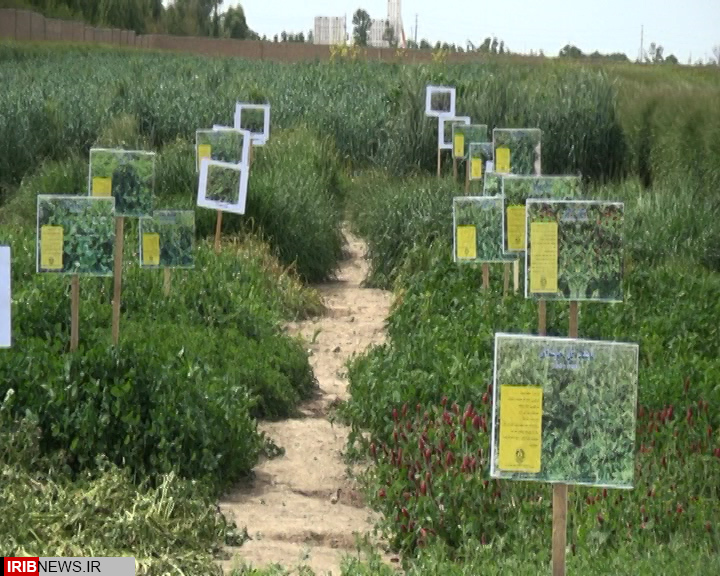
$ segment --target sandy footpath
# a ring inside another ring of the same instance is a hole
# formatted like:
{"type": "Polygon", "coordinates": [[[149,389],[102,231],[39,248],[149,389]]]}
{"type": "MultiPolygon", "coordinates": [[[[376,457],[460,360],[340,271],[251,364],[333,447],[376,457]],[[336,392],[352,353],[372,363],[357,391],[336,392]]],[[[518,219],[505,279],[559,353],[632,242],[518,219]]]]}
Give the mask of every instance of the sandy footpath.
{"type": "Polygon", "coordinates": [[[308,565],[319,575],[339,575],[342,555],[355,552],[355,535],[370,532],[374,518],[371,510],[364,506],[357,488],[348,477],[342,455],[350,429],[337,422],[331,424],[327,415],[333,403],[348,398],[344,364],[349,357],[384,339],[384,323],[388,315],[391,296],[390,292],[360,287],[367,273],[366,248],[363,241],[346,232],[350,257],[343,261],[336,281],[315,286],[324,299],[327,311],[323,317],[290,324],[287,330],[292,334],[302,334],[311,351],[310,361],[320,387],[318,396],[300,407],[302,418],[260,424],[260,428],[285,450],[284,456],[262,461],[256,466],[254,480],[236,488],[220,502],[221,510],[241,528],[246,527],[250,538],[242,547],[227,549],[234,558],[222,563],[227,574],[240,559],[261,567],[277,562],[294,572],[300,564],[308,565]]]}

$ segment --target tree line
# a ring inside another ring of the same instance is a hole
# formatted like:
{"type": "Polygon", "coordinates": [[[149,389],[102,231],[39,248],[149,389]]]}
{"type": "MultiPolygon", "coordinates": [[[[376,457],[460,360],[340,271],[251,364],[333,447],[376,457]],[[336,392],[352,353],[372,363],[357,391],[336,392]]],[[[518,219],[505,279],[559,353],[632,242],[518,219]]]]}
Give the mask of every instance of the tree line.
{"type": "Polygon", "coordinates": [[[261,39],[248,27],[243,8],[239,5],[220,11],[223,0],[172,0],[166,3],[161,0],[0,0],[0,8],[13,8],[33,10],[49,18],[80,20],[94,26],[126,29],[134,31],[138,34],[154,33],[187,36],[200,36],[223,37],[242,39],[261,39]]]}

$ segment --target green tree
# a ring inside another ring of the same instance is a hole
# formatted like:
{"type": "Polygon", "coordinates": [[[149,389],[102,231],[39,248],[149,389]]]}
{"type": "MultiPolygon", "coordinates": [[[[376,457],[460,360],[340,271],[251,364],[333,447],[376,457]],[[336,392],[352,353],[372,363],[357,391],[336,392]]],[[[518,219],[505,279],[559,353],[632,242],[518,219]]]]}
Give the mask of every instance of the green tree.
{"type": "Polygon", "coordinates": [[[421,39],[419,47],[422,50],[430,50],[432,47],[428,40],[424,39],[421,39]]]}
{"type": "Polygon", "coordinates": [[[385,25],[385,29],[383,35],[383,40],[387,42],[390,47],[396,47],[398,43],[394,29],[391,25],[389,21],[386,21],[385,25]]]}
{"type": "Polygon", "coordinates": [[[98,13],[99,21],[107,26],[115,28],[130,29],[140,34],[145,32],[146,18],[150,16],[150,5],[140,0],[100,0],[98,8],[98,13]]]}
{"type": "Polygon", "coordinates": [[[671,54],[665,58],[664,63],[669,64],[679,64],[678,58],[671,54]]]}
{"type": "Polygon", "coordinates": [[[577,59],[582,58],[585,56],[581,50],[578,47],[568,44],[561,49],[558,55],[561,58],[572,58],[577,59]]]}
{"type": "Polygon", "coordinates": [[[367,11],[360,8],[354,13],[352,21],[354,27],[353,32],[354,43],[361,46],[367,46],[368,44],[369,31],[371,26],[371,18],[367,11]]]}
{"type": "Polygon", "coordinates": [[[245,17],[243,8],[239,5],[236,7],[230,7],[224,14],[222,18],[222,27],[224,35],[231,38],[240,39],[247,39],[250,35],[250,31],[245,17]]]}

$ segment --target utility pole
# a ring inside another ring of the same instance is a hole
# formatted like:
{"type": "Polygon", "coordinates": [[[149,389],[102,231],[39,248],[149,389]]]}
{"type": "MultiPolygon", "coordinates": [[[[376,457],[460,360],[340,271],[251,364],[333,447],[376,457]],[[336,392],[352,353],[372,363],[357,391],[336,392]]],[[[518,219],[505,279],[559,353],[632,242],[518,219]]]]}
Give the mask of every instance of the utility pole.
{"type": "Polygon", "coordinates": [[[644,51],[643,40],[644,28],[642,24],[641,26],[641,30],[640,47],[640,51],[638,60],[641,64],[642,63],[644,59],[644,51]]]}
{"type": "Polygon", "coordinates": [[[417,47],[417,39],[418,21],[418,14],[416,13],[415,21],[414,40],[414,41],[417,47]]]}

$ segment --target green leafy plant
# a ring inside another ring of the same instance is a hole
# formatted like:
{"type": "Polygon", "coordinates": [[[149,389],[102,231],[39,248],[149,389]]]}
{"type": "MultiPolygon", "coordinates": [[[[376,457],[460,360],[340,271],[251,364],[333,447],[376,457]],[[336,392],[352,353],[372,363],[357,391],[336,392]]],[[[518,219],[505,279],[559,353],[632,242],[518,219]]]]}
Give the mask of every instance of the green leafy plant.
{"type": "MultiPolygon", "coordinates": [[[[575,300],[622,301],[624,204],[594,201],[559,201],[529,200],[526,205],[528,228],[535,222],[556,222],[558,226],[558,276],[557,280],[558,292],[531,295],[548,299],[575,300]]],[[[533,271],[532,262],[532,234],[529,232],[527,257],[528,293],[533,271]]]]}
{"type": "Polygon", "coordinates": [[[149,219],[141,219],[139,227],[139,243],[140,262],[143,267],[186,268],[194,268],[195,222],[195,211],[175,211],[163,210],[155,211],[153,217],[149,219]],[[143,236],[146,232],[159,234],[160,261],[157,266],[150,265],[143,263],[143,236]]]}
{"type": "Polygon", "coordinates": [[[38,272],[56,272],[64,274],[76,274],[102,276],[112,276],[115,235],[115,225],[114,202],[112,198],[95,198],[64,196],[51,196],[39,195],[37,199],[37,238],[36,243],[38,272]],[[43,267],[43,230],[45,226],[61,227],[63,232],[62,245],[62,268],[43,267]]]}
{"type": "Polygon", "coordinates": [[[111,179],[111,194],[115,199],[116,216],[135,217],[152,217],[154,200],[155,164],[155,154],[151,152],[101,149],[90,149],[90,168],[89,189],[90,195],[98,195],[96,178],[111,179]]]}
{"type": "Polygon", "coordinates": [[[498,334],[496,338],[493,438],[492,475],[499,478],[629,488],[633,486],[635,459],[635,418],[637,406],[638,346],[633,344],[498,334]],[[500,417],[504,401],[502,391],[504,386],[541,388],[542,392],[542,439],[540,455],[541,466],[539,473],[509,472],[501,468],[499,457],[500,438],[504,435],[500,417]]]}
{"type": "Polygon", "coordinates": [[[502,175],[495,172],[488,172],[484,174],[483,189],[483,196],[500,196],[502,193],[502,175]]]}
{"type": "Polygon", "coordinates": [[[265,113],[263,109],[245,108],[242,111],[240,128],[248,131],[254,134],[262,134],[264,131],[264,123],[265,113]]]}

